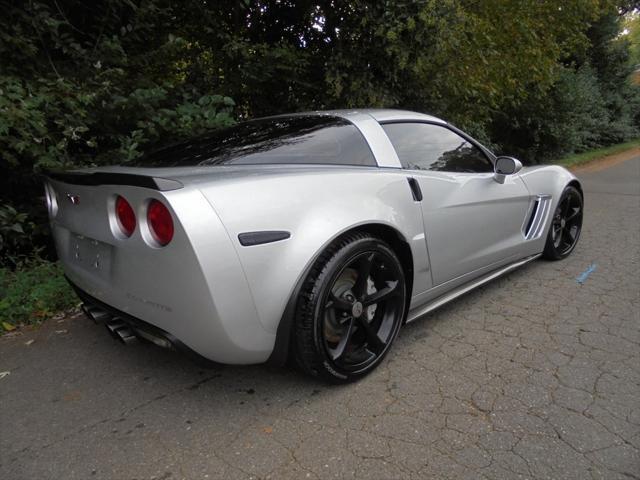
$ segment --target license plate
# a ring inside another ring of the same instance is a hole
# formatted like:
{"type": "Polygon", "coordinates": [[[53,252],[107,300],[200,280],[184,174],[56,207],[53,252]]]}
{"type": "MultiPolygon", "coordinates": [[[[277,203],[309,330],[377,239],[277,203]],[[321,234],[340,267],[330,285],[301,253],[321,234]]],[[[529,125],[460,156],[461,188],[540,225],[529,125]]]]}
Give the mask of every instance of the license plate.
{"type": "Polygon", "coordinates": [[[110,245],[91,238],[76,234],[72,234],[70,238],[70,244],[69,253],[71,262],[89,272],[91,272],[95,275],[107,279],[110,272],[112,248],[110,245]]]}

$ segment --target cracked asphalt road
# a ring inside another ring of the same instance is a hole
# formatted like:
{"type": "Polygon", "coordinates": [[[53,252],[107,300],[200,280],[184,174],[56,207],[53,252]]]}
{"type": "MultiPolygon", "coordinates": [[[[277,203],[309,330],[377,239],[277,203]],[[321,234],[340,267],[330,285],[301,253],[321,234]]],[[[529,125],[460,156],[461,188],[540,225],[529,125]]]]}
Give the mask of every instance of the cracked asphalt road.
{"type": "Polygon", "coordinates": [[[403,329],[389,357],[377,371],[359,383],[344,387],[328,387],[288,370],[262,366],[201,369],[177,354],[146,345],[124,347],[82,316],[49,322],[36,331],[0,340],[0,370],[12,373],[0,380],[0,477],[7,480],[41,478],[90,479],[381,478],[448,478],[617,479],[640,478],[640,157],[585,176],[586,216],[582,238],[575,252],[564,262],[537,261],[470,294],[403,329]],[[581,286],[575,279],[593,263],[597,266],[581,286]]]}

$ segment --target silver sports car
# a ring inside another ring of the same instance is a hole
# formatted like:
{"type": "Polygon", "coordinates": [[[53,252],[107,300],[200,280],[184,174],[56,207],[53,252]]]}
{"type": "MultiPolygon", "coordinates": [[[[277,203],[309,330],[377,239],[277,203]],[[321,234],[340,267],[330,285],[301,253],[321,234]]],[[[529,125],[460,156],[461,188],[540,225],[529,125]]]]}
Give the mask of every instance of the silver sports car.
{"type": "Polygon", "coordinates": [[[92,319],[105,323],[113,336],[127,342],[140,338],[220,363],[243,364],[290,361],[307,373],[335,382],[354,381],[371,371],[382,361],[402,326],[470,290],[541,256],[555,261],[568,256],[575,247],[581,231],[583,204],[582,186],[572,174],[558,166],[523,167],[516,158],[496,156],[472,138],[439,118],[413,112],[392,110],[355,110],[302,113],[257,119],[152,153],[133,165],[49,173],[45,186],[53,236],[67,277],[84,303],[84,310],[92,319]]]}

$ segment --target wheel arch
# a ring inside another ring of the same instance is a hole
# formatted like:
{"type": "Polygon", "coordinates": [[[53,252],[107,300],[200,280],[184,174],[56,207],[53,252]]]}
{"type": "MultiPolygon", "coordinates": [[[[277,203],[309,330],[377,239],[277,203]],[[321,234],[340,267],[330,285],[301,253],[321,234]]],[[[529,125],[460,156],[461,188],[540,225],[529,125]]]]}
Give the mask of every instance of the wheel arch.
{"type": "MultiPolygon", "coordinates": [[[[581,203],[582,212],[584,208],[584,193],[580,183],[575,177],[564,185],[554,208],[554,213],[549,216],[549,226],[544,236],[545,240],[544,249],[542,253],[542,257],[548,260],[554,261],[561,260],[571,254],[578,242],[580,236],[582,224],[582,213],[580,213],[580,222],[577,228],[577,233],[571,235],[573,241],[569,248],[562,251],[557,251],[561,244],[555,247],[554,240],[552,235],[554,218],[560,218],[561,213],[557,213],[556,209],[560,209],[562,198],[570,187],[575,191],[576,189],[581,203]]],[[[563,222],[560,229],[564,229],[564,224],[563,222]]]]}
{"type": "Polygon", "coordinates": [[[288,300],[276,332],[276,338],[273,350],[267,362],[274,365],[283,365],[288,361],[297,301],[302,287],[311,269],[320,255],[331,245],[347,235],[360,232],[368,233],[379,238],[387,243],[398,257],[405,273],[405,280],[407,288],[407,299],[405,310],[405,319],[409,308],[413,285],[414,266],[413,255],[410,245],[402,233],[392,226],[382,223],[371,222],[354,226],[337,234],[320,249],[314,255],[297,282],[288,300]]]}
{"type": "Polygon", "coordinates": [[[576,188],[578,190],[584,201],[584,194],[583,189],[581,184],[578,179],[574,179],[569,182],[568,182],[567,186],[572,186],[576,188]]]}

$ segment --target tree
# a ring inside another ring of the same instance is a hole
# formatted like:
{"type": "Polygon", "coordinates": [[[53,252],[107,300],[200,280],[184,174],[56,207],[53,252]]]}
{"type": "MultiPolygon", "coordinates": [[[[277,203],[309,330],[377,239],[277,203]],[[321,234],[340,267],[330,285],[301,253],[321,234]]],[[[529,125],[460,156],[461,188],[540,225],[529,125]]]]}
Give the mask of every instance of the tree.
{"type": "Polygon", "coordinates": [[[626,15],[624,22],[624,26],[628,36],[629,48],[629,58],[632,65],[636,68],[640,68],[640,10],[626,15]]]}
{"type": "Polygon", "coordinates": [[[129,2],[111,1],[90,3],[73,1],[48,3],[25,1],[2,6],[4,14],[0,20],[0,60],[2,67],[0,78],[0,178],[3,201],[9,197],[14,203],[30,205],[36,191],[40,191],[39,180],[32,175],[45,168],[121,162],[137,157],[146,149],[154,148],[167,139],[172,140],[231,123],[233,102],[230,98],[216,94],[210,87],[194,81],[185,62],[191,46],[180,36],[180,25],[173,25],[175,9],[170,2],[142,2],[139,6],[129,2]]]}
{"type": "Polygon", "coordinates": [[[187,1],[153,0],[20,0],[1,3],[0,43],[0,204],[12,203],[18,213],[28,212],[37,227],[47,225],[37,198],[41,193],[40,180],[33,174],[43,169],[128,162],[155,148],[242,119],[284,112],[329,108],[388,107],[408,108],[438,115],[467,130],[501,152],[517,154],[530,163],[553,158],[564,153],[638,136],[640,104],[638,89],[627,80],[637,57],[637,2],[605,0],[562,2],[531,0],[378,0],[296,0],[187,1]],[[628,35],[620,36],[623,18],[627,18],[628,35]]]}

